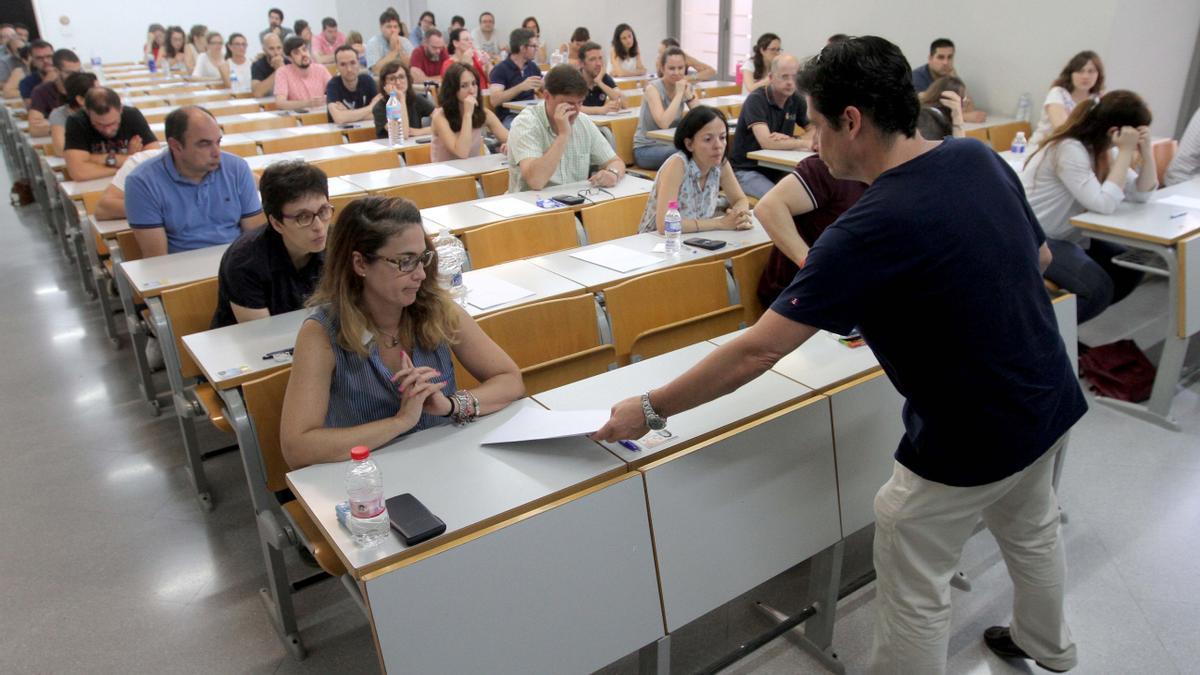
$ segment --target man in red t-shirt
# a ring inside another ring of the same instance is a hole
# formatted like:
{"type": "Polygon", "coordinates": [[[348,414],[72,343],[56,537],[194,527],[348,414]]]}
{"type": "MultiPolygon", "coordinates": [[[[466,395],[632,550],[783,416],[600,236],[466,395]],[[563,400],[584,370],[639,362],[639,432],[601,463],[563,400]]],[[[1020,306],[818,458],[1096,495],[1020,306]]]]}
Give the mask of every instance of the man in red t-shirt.
{"type": "Polygon", "coordinates": [[[412,78],[414,82],[418,83],[430,80],[437,80],[442,72],[444,63],[449,58],[445,48],[445,41],[441,31],[436,28],[431,28],[425,32],[422,44],[413,50],[410,62],[412,78]]]}

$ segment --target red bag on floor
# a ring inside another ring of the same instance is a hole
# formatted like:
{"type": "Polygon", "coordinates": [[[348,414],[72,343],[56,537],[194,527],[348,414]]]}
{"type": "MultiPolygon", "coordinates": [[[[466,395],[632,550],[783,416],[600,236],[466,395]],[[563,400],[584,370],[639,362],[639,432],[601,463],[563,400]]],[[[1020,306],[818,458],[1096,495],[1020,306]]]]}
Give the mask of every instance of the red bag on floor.
{"type": "Polygon", "coordinates": [[[1091,390],[1100,395],[1119,400],[1136,403],[1146,400],[1150,397],[1156,373],[1155,367],[1133,341],[1127,339],[1100,346],[1081,349],[1079,360],[1079,372],[1088,380],[1091,390]]]}
{"type": "Polygon", "coordinates": [[[13,206],[24,206],[34,202],[35,198],[32,188],[28,180],[22,179],[14,182],[10,192],[10,200],[13,206]]]}

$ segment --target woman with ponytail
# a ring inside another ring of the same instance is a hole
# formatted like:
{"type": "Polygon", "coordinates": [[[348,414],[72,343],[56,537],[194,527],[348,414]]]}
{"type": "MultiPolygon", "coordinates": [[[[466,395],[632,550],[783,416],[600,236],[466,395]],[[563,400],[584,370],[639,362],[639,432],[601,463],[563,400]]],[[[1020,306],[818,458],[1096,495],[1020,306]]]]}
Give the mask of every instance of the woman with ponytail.
{"type": "Polygon", "coordinates": [[[1069,219],[1085,211],[1111,214],[1124,199],[1143,202],[1158,185],[1149,129],[1152,117],[1144,101],[1132,91],[1116,90],[1095,101],[1086,99],[1077,105],[1063,126],[1054,131],[1028,160],[1021,176],[1030,206],[1046,234],[1053,260],[1044,277],[1078,296],[1078,322],[1087,321],[1132,292],[1141,278],[1141,273],[1114,265],[1110,260],[1125,248],[1089,237],[1069,224],[1069,219]]]}

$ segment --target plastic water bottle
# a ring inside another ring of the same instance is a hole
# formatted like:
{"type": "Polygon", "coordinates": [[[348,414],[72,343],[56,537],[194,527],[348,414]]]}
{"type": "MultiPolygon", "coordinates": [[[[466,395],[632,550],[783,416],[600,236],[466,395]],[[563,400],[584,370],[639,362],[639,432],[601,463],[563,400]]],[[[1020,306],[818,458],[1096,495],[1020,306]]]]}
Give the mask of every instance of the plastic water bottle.
{"type": "Polygon", "coordinates": [[[157,71],[157,63],[155,58],[150,57],[147,62],[148,69],[151,74],[155,74],[157,71]]]}
{"type": "Polygon", "coordinates": [[[404,143],[403,120],[403,108],[397,96],[394,93],[390,95],[386,105],[386,124],[389,146],[395,146],[404,143]]]}
{"type": "Polygon", "coordinates": [[[345,482],[350,504],[349,530],[358,546],[371,547],[388,537],[390,526],[383,493],[382,473],[370,457],[369,447],[357,446],[350,450],[351,462],[347,470],[345,482]]]}
{"type": "Polygon", "coordinates": [[[1024,93],[1019,98],[1017,108],[1014,116],[1016,120],[1027,121],[1031,121],[1032,104],[1032,100],[1029,93],[1024,93]]]}
{"type": "Polygon", "coordinates": [[[235,64],[231,61],[229,62],[230,72],[230,87],[233,92],[238,92],[240,89],[238,75],[235,64]]]}
{"type": "Polygon", "coordinates": [[[1023,131],[1018,131],[1014,137],[1012,143],[1010,150],[1011,154],[1016,158],[1023,158],[1025,154],[1027,146],[1027,140],[1023,131]]]}
{"type": "Polygon", "coordinates": [[[663,229],[666,241],[664,249],[667,254],[674,256],[679,256],[681,249],[682,223],[681,215],[678,209],[678,202],[673,200],[669,202],[667,211],[664,217],[664,225],[663,229]]]}
{"type": "Polygon", "coordinates": [[[549,63],[552,68],[559,65],[563,64],[563,55],[561,50],[557,50],[550,55],[549,63]]]}
{"type": "Polygon", "coordinates": [[[433,240],[438,259],[438,280],[440,285],[449,291],[454,301],[463,304],[467,295],[467,289],[463,281],[463,270],[466,260],[465,249],[462,244],[450,231],[448,227],[442,226],[437,236],[433,240]]]}

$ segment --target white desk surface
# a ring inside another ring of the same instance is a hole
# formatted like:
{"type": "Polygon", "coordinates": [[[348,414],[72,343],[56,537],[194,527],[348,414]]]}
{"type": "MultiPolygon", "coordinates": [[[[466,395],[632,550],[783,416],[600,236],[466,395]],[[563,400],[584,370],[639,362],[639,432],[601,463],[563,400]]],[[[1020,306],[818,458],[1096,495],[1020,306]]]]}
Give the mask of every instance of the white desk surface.
{"type": "MultiPolygon", "coordinates": [[[[664,143],[673,144],[676,127],[668,127],[670,128],[652,130],[647,132],[647,136],[653,140],[664,143]]],[[[728,120],[728,128],[727,133],[729,138],[735,136],[738,119],[735,117],[728,120]]]]}
{"type": "Polygon", "coordinates": [[[346,499],[344,479],[348,462],[314,465],[287,474],[287,482],[357,579],[366,572],[458,538],[477,529],[493,524],[561,497],[574,490],[618,476],[626,470],[624,464],[604,448],[582,436],[514,444],[482,446],[481,439],[525,408],[538,406],[532,399],[523,399],[466,427],[440,426],[401,438],[371,453],[382,472],[385,497],[410,492],[446,523],[446,533],[414,547],[406,547],[394,532],[375,548],[363,549],[354,544],[349,533],[336,522],[335,505],[346,499]]]}
{"type": "Polygon", "coordinates": [[[218,272],[220,259],[229,245],[225,244],[189,251],[124,262],[119,266],[134,289],[145,297],[154,297],[171,288],[215,277],[218,272]]]}
{"type": "MultiPolygon", "coordinates": [[[[362,121],[349,124],[344,127],[341,125],[325,123],[299,126],[297,121],[297,126],[243,132],[243,134],[256,142],[262,142],[309,135],[336,132],[345,132],[355,129],[373,127],[373,121],[362,121]]],[[[261,115],[278,116],[275,111],[261,113],[250,114],[257,116],[261,115]]]]}
{"type": "Polygon", "coordinates": [[[985,121],[976,123],[968,122],[963,124],[964,131],[968,131],[993,127],[1018,121],[1014,118],[1001,115],[989,115],[985,121]]]}
{"type": "MultiPolygon", "coordinates": [[[[248,103],[256,103],[261,106],[263,101],[274,100],[272,99],[232,99],[225,100],[206,102],[204,107],[221,121],[224,116],[220,115],[220,111],[223,109],[236,106],[242,106],[248,103]]],[[[174,110],[177,106],[164,105],[156,107],[139,107],[139,109],[144,115],[159,114],[167,114],[174,110]]],[[[270,114],[274,115],[276,111],[272,111],[270,114]]]]}
{"type": "Polygon", "coordinates": [[[517,260],[477,270],[468,271],[463,274],[463,282],[468,290],[466,310],[471,315],[476,317],[535,302],[571,295],[581,294],[585,292],[584,287],[558,275],[537,266],[526,260],[517,260]],[[497,279],[516,285],[533,292],[531,295],[503,304],[482,309],[470,304],[472,288],[485,288],[490,279],[497,279]]]}
{"type": "Polygon", "coordinates": [[[49,167],[53,170],[59,170],[65,168],[65,159],[59,156],[45,156],[44,160],[49,167]]]}
{"type": "Polygon", "coordinates": [[[30,145],[35,148],[43,146],[47,146],[53,143],[52,137],[48,136],[43,136],[39,137],[31,137],[29,140],[30,145]]]}
{"type": "Polygon", "coordinates": [[[81,181],[61,181],[59,184],[64,194],[73,199],[80,198],[85,194],[101,192],[112,182],[112,176],[81,181]]]}
{"type": "MultiPolygon", "coordinates": [[[[411,167],[399,167],[395,169],[384,169],[348,175],[344,178],[354,184],[361,190],[369,192],[379,191],[398,186],[447,179],[455,176],[432,178],[411,167]]],[[[506,168],[508,159],[503,155],[492,154],[483,156],[452,160],[436,163],[440,166],[451,167],[463,172],[461,175],[474,177],[484,173],[506,168]]],[[[425,165],[414,165],[418,168],[425,165]]]]}
{"type": "Polygon", "coordinates": [[[696,105],[704,105],[714,107],[723,107],[743,104],[747,95],[743,94],[730,94],[721,96],[697,99],[696,105]]]}
{"type": "Polygon", "coordinates": [[[1121,202],[1112,214],[1101,214],[1089,212],[1071,218],[1070,223],[1079,229],[1110,234],[1130,239],[1165,245],[1173,245],[1184,239],[1200,234],[1200,210],[1158,203],[1161,199],[1172,196],[1200,199],[1200,177],[1189,181],[1156,191],[1151,196],[1152,201],[1145,203],[1121,202]]]}
{"type": "MultiPolygon", "coordinates": [[[[840,343],[834,334],[824,331],[819,331],[798,349],[778,361],[772,370],[806,386],[818,392],[823,392],[846,382],[871,373],[880,367],[871,349],[865,345],[853,349],[840,343]]],[[[716,346],[727,343],[745,331],[737,331],[711,340],[716,346]]]]}
{"type": "MultiPolygon", "coordinates": [[[[271,164],[278,162],[299,159],[310,163],[325,160],[342,158],[354,154],[365,154],[345,151],[346,145],[343,144],[296,150],[260,155],[249,156],[244,158],[252,171],[256,171],[264,169],[271,164]]],[[[374,152],[387,152],[389,148],[385,146],[374,152]]]]}
{"type": "Polygon", "coordinates": [[[117,233],[130,229],[126,219],[103,220],[97,220],[94,215],[89,215],[88,218],[94,231],[103,239],[111,239],[115,237],[117,233]]]}
{"type": "Polygon", "coordinates": [[[680,256],[671,259],[664,253],[657,253],[652,250],[665,240],[657,233],[643,233],[577,248],[570,249],[528,259],[534,264],[573,281],[593,291],[608,287],[625,280],[678,265],[723,258],[735,255],[749,247],[769,242],[769,237],[762,226],[756,224],[753,229],[738,231],[712,231],[704,232],[697,236],[729,242],[726,247],[713,251],[683,244],[680,256]],[[625,272],[620,272],[572,256],[579,251],[606,245],[612,245],[660,257],[661,262],[625,272]]]}
{"type": "Polygon", "coordinates": [[[798,162],[814,154],[810,151],[792,150],[760,150],[747,153],[747,158],[757,161],[760,165],[767,164],[771,167],[789,171],[795,167],[798,162]]]}
{"type": "Polygon", "coordinates": [[[640,113],[640,106],[634,106],[625,108],[615,113],[593,114],[586,114],[598,127],[605,127],[610,125],[617,120],[632,118],[637,118],[640,113]]]}
{"type": "Polygon", "coordinates": [[[329,195],[331,198],[365,193],[363,189],[347,180],[343,177],[328,177],[328,183],[329,195]]]}
{"type": "Polygon", "coordinates": [[[170,103],[166,97],[161,95],[143,95],[139,96],[121,96],[123,105],[134,107],[140,110],[144,107],[154,107],[154,108],[166,106],[170,103]]]}
{"type": "MultiPolygon", "coordinates": [[[[667,429],[673,437],[654,447],[633,451],[617,444],[603,444],[624,461],[639,465],[683,448],[737,425],[758,417],[766,412],[814,395],[811,389],[774,372],[768,372],[730,394],[669,418],[667,429]]],[[[667,383],[717,349],[714,344],[703,342],[641,361],[576,382],[534,395],[537,401],[552,410],[610,409],[612,405],[627,397],[636,396],[667,383]]]]}
{"type": "Polygon", "coordinates": [[[262,359],[265,354],[294,347],[297,334],[310,310],[303,309],[183,336],[184,345],[208,380],[217,389],[226,389],[238,386],[243,382],[263,376],[276,369],[290,365],[292,358],[262,359]]]}

